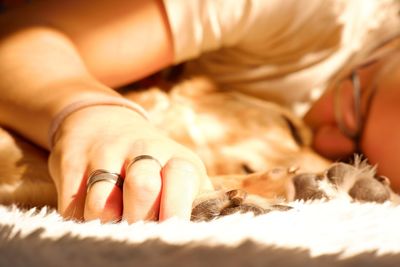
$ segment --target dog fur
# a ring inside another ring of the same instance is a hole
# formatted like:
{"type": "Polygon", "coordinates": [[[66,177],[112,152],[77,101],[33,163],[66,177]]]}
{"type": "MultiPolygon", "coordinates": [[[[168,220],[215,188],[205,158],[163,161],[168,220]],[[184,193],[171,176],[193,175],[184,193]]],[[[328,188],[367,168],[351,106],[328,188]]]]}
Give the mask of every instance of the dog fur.
{"type": "MultiPolygon", "coordinates": [[[[192,220],[206,220],[239,211],[251,211],[257,214],[273,210],[284,210],[288,208],[280,203],[297,199],[332,198],[343,193],[354,199],[379,202],[398,199],[391,190],[387,179],[376,176],[375,169],[364,161],[356,159],[355,164],[345,167],[336,165],[318,155],[310,147],[312,136],[310,131],[302,121],[287,110],[275,104],[236,92],[219,90],[209,79],[197,77],[176,83],[170,88],[163,86],[152,87],[145,90],[125,90],[124,96],[143,106],[149,113],[150,121],[166,134],[189,148],[199,155],[205,164],[216,191],[200,196],[193,204],[192,220]],[[383,185],[382,193],[377,197],[368,197],[375,192],[370,185],[375,183],[383,185]],[[345,170],[339,179],[335,173],[345,170]]],[[[57,203],[55,188],[47,169],[47,152],[25,140],[11,131],[0,128],[0,204],[18,204],[26,207],[47,205],[55,207],[57,203]]]]}

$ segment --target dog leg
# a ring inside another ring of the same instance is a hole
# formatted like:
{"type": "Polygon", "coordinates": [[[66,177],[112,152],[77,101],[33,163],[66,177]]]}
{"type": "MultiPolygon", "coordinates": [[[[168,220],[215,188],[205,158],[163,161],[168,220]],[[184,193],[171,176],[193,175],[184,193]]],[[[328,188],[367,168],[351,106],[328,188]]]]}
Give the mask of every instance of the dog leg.
{"type": "Polygon", "coordinates": [[[363,161],[358,157],[356,157],[353,164],[342,163],[342,162],[332,164],[324,173],[320,174],[302,173],[293,177],[293,182],[295,190],[295,199],[309,200],[322,198],[329,199],[345,196],[356,201],[367,202],[373,202],[382,203],[386,201],[391,201],[397,205],[399,197],[391,189],[389,179],[376,174],[376,168],[370,165],[364,159],[363,161]]]}
{"type": "Polygon", "coordinates": [[[241,190],[237,189],[238,190],[222,191],[217,191],[204,194],[198,198],[196,200],[193,205],[191,220],[194,221],[208,221],[232,214],[239,213],[251,212],[255,215],[259,215],[274,211],[285,211],[291,209],[291,207],[283,204],[278,204],[276,200],[270,200],[254,195],[250,195],[241,190]]]}

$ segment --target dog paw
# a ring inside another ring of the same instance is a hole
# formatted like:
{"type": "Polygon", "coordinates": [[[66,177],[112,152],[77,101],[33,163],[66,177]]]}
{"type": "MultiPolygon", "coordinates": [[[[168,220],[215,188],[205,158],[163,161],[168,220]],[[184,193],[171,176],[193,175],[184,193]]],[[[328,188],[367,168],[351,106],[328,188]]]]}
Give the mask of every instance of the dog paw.
{"type": "Polygon", "coordinates": [[[242,213],[251,212],[255,215],[261,215],[275,210],[278,211],[284,211],[292,209],[292,207],[286,205],[271,203],[273,202],[254,195],[248,195],[245,191],[239,190],[231,190],[226,192],[222,191],[217,191],[204,195],[196,200],[193,206],[191,217],[191,221],[209,221],[220,217],[237,213],[242,213]]]}
{"type": "Polygon", "coordinates": [[[390,200],[391,194],[390,196],[390,191],[388,187],[377,179],[366,178],[362,178],[357,180],[349,191],[349,195],[355,200],[360,201],[373,202],[382,203],[386,201],[390,200]]]}
{"type": "Polygon", "coordinates": [[[356,171],[356,167],[352,165],[346,163],[340,162],[331,165],[331,166],[328,170],[327,168],[325,175],[329,182],[334,185],[336,186],[340,186],[345,183],[344,182],[346,176],[347,177],[350,173],[354,173],[356,171]]]}
{"type": "Polygon", "coordinates": [[[307,173],[302,173],[304,174],[299,174],[293,177],[293,183],[295,190],[295,199],[300,200],[312,200],[316,199],[327,198],[327,196],[324,191],[320,188],[319,183],[319,181],[323,179],[322,178],[321,176],[317,174],[307,173]]]}
{"type": "Polygon", "coordinates": [[[376,175],[375,167],[369,165],[366,161],[356,157],[353,165],[341,162],[332,164],[323,174],[314,174],[304,173],[295,175],[292,179],[295,190],[295,199],[308,200],[319,199],[323,198],[328,199],[332,199],[344,195],[356,201],[375,202],[382,203],[391,199],[393,193],[390,188],[390,183],[387,177],[376,175]]]}
{"type": "Polygon", "coordinates": [[[337,189],[345,192],[355,201],[375,202],[382,203],[391,199],[390,184],[389,179],[383,176],[378,176],[374,167],[368,164],[366,160],[362,161],[357,156],[353,165],[345,163],[334,163],[326,172],[326,177],[337,189]]]}
{"type": "Polygon", "coordinates": [[[266,213],[267,211],[261,207],[257,205],[248,203],[249,204],[242,204],[238,206],[234,206],[228,207],[225,208],[221,211],[220,216],[231,215],[229,214],[240,213],[252,212],[255,216],[260,215],[266,213]]]}

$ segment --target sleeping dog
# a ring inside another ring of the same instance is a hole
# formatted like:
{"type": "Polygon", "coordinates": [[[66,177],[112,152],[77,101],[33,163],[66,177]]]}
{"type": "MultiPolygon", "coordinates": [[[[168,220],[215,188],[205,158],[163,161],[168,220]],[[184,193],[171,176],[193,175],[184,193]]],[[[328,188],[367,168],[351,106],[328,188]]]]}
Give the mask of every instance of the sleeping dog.
{"type": "MultiPolygon", "coordinates": [[[[127,90],[124,96],[142,105],[149,113],[150,120],[166,134],[196,152],[204,162],[216,190],[200,196],[193,202],[192,221],[208,220],[236,212],[250,211],[256,214],[261,214],[273,210],[286,210],[291,208],[285,203],[298,199],[306,200],[310,199],[344,197],[356,200],[382,202],[391,200],[397,203],[397,195],[392,192],[387,178],[376,175],[375,168],[357,156],[353,164],[333,163],[316,154],[311,148],[311,132],[302,121],[287,110],[275,104],[233,91],[220,91],[212,82],[205,78],[199,77],[177,83],[168,90],[161,86],[149,88],[145,90],[127,90]]],[[[57,203],[55,188],[47,170],[47,153],[10,131],[0,128],[0,204],[18,204],[25,207],[40,206],[46,205],[55,207],[57,203]]]]}

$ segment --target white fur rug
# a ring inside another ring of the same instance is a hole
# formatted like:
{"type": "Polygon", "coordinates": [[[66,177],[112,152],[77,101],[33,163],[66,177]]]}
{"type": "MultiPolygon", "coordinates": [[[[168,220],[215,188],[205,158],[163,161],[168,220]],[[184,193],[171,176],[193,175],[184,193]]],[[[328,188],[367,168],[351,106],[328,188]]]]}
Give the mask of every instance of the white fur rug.
{"type": "Polygon", "coordinates": [[[0,206],[0,266],[75,266],[140,266],[144,267],[153,266],[231,266],[389,266],[400,266],[400,206],[394,207],[390,203],[380,204],[368,204],[352,203],[343,200],[307,203],[299,202],[291,203],[294,209],[286,212],[274,212],[254,218],[251,214],[237,214],[206,223],[194,223],[172,220],[161,223],[148,223],[141,222],[131,225],[125,223],[102,225],[97,221],[86,223],[77,223],[63,220],[53,211],[44,209],[25,211],[16,208],[0,206]]]}

